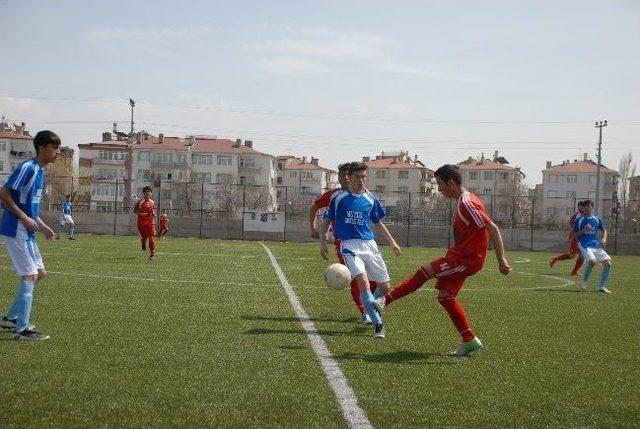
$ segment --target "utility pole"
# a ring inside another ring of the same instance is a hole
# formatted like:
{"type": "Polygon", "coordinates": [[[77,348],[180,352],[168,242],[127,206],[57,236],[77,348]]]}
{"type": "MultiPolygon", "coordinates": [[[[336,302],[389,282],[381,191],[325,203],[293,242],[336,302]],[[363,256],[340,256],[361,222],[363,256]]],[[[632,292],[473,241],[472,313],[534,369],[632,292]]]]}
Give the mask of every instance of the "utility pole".
{"type": "Polygon", "coordinates": [[[134,112],[135,102],[134,100],[130,98],[129,102],[131,107],[131,125],[130,136],[133,136],[134,132],[134,112]]]}
{"type": "Polygon", "coordinates": [[[602,140],[602,128],[607,126],[607,120],[599,121],[595,122],[595,127],[599,129],[599,137],[597,153],[597,167],[596,188],[596,192],[594,212],[597,216],[600,206],[599,202],[600,190],[600,170],[601,162],[602,140]]]}

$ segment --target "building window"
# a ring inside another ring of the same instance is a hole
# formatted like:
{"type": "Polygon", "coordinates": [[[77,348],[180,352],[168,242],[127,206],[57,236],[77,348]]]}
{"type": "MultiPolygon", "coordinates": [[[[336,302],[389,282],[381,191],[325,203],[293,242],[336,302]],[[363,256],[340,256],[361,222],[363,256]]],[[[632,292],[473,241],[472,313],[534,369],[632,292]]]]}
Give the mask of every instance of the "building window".
{"type": "Polygon", "coordinates": [[[567,175],[566,180],[567,178],[567,183],[577,183],[577,175],[567,175]]]}
{"type": "Polygon", "coordinates": [[[139,152],[138,153],[138,161],[149,161],[150,159],[150,152],[146,151],[141,151],[139,152]]]}
{"type": "Polygon", "coordinates": [[[232,164],[232,159],[230,155],[218,155],[217,158],[217,165],[224,166],[231,166],[232,164]]]}
{"type": "Polygon", "coordinates": [[[550,174],[549,176],[549,180],[547,180],[551,183],[557,183],[558,181],[558,175],[554,174],[550,174]]]}
{"type": "Polygon", "coordinates": [[[572,191],[566,191],[566,198],[575,198],[576,196],[576,191],[574,190],[572,191]]]}
{"type": "Polygon", "coordinates": [[[597,181],[597,176],[595,175],[589,175],[588,183],[591,184],[595,184],[597,181]]]}
{"type": "Polygon", "coordinates": [[[171,163],[172,161],[172,153],[160,152],[155,154],[154,155],[154,161],[158,163],[171,163]]]}
{"type": "Polygon", "coordinates": [[[493,180],[493,171],[485,171],[484,174],[484,180],[493,180]]]}
{"type": "Polygon", "coordinates": [[[555,218],[556,214],[556,208],[554,207],[547,207],[545,211],[546,211],[546,214],[547,218],[555,218]]]}
{"type": "Polygon", "coordinates": [[[212,155],[193,154],[192,157],[192,163],[198,165],[212,165],[212,155]]]}
{"type": "Polygon", "coordinates": [[[226,174],[218,173],[216,176],[216,183],[231,183],[233,179],[233,176],[230,174],[226,174]]]}
{"type": "Polygon", "coordinates": [[[313,181],[314,179],[314,177],[313,172],[309,171],[305,171],[301,172],[302,176],[302,180],[309,181],[313,181]]]}
{"type": "Polygon", "coordinates": [[[181,165],[185,165],[187,161],[186,160],[186,155],[181,153],[177,153],[179,154],[176,154],[176,164],[181,165]]]}
{"type": "Polygon", "coordinates": [[[398,186],[398,192],[401,193],[407,193],[408,191],[408,186],[398,186]]]}
{"type": "Polygon", "coordinates": [[[550,198],[556,198],[557,196],[557,191],[555,190],[551,190],[547,191],[547,197],[550,198]]]}
{"type": "Polygon", "coordinates": [[[386,170],[377,170],[376,173],[376,179],[385,179],[386,177],[386,170]]]}
{"type": "Polygon", "coordinates": [[[573,208],[571,207],[567,207],[565,211],[565,215],[570,216],[573,214],[573,208]]]}
{"type": "Polygon", "coordinates": [[[240,158],[240,167],[247,168],[255,168],[255,160],[252,158],[240,158]]]}
{"type": "Polygon", "coordinates": [[[503,181],[507,181],[508,179],[508,173],[506,172],[502,172],[500,173],[500,177],[503,181]]]}
{"type": "Polygon", "coordinates": [[[378,185],[376,191],[379,193],[384,193],[386,191],[386,187],[382,185],[378,185]]]}
{"type": "Polygon", "coordinates": [[[472,171],[473,172],[469,172],[469,179],[474,181],[478,179],[478,172],[472,171]]]}
{"type": "Polygon", "coordinates": [[[0,161],[0,172],[3,172],[4,170],[4,165],[3,161],[0,161]]]}
{"type": "Polygon", "coordinates": [[[277,190],[276,194],[276,198],[281,198],[282,196],[282,191],[278,190],[277,190]]]}
{"type": "Polygon", "coordinates": [[[490,195],[492,193],[492,189],[490,188],[485,188],[484,190],[484,194],[486,195],[490,195]]]}
{"type": "Polygon", "coordinates": [[[203,182],[210,183],[211,181],[211,173],[194,173],[193,175],[195,183],[196,182],[203,182]]]}
{"type": "Polygon", "coordinates": [[[409,175],[409,172],[406,170],[400,170],[402,171],[398,171],[398,179],[408,179],[409,175]]]}
{"type": "Polygon", "coordinates": [[[588,198],[592,200],[595,200],[596,196],[596,192],[594,191],[590,191],[592,192],[588,192],[588,198]]]}
{"type": "Polygon", "coordinates": [[[297,175],[297,171],[290,171],[289,173],[289,177],[292,179],[296,179],[298,177],[297,175]]]}
{"type": "Polygon", "coordinates": [[[6,143],[4,142],[0,142],[0,151],[6,151],[6,143]]]}

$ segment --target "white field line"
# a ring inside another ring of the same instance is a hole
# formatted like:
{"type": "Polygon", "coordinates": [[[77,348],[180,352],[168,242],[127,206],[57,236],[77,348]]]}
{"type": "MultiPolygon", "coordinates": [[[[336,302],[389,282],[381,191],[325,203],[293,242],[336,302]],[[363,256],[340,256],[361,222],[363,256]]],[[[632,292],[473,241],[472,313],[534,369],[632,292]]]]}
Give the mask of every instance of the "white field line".
{"type": "Polygon", "coordinates": [[[513,261],[515,263],[529,263],[530,261],[530,259],[525,257],[520,257],[513,261]]]}
{"type": "MultiPolygon", "coordinates": [[[[86,278],[99,278],[119,280],[165,283],[210,284],[229,286],[253,286],[256,284],[254,283],[221,282],[212,280],[211,281],[159,278],[132,277],[126,276],[118,276],[95,274],[54,271],[46,270],[47,275],[48,274],[86,278]]],[[[13,267],[0,266],[0,270],[14,271],[13,267]]],[[[261,286],[265,286],[263,283],[261,286]]]]}
{"type": "Polygon", "coordinates": [[[355,393],[349,384],[332,354],[310,319],[270,249],[260,242],[270,259],[273,267],[290,302],[308,338],[328,381],[336,396],[338,403],[342,410],[343,415],[349,427],[353,429],[372,429],[373,427],[364,411],[358,405],[355,393]]]}

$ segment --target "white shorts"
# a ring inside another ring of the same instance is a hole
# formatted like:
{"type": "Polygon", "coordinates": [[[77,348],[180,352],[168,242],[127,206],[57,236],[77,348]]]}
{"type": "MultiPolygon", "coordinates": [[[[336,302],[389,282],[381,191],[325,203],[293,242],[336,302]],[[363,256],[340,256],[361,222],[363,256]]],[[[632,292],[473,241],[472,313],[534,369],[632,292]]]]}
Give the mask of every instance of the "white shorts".
{"type": "Polygon", "coordinates": [[[65,214],[61,214],[60,217],[60,225],[64,225],[67,224],[73,226],[74,224],[74,222],[71,216],[72,215],[65,214]]]}
{"type": "Polygon", "coordinates": [[[362,273],[366,273],[369,280],[381,283],[389,282],[390,280],[385,262],[375,240],[350,239],[341,242],[341,252],[345,261],[345,265],[349,268],[352,278],[362,273]]]}
{"type": "Polygon", "coordinates": [[[603,248],[591,248],[579,246],[583,257],[586,262],[592,261],[593,262],[602,262],[606,260],[611,260],[611,258],[603,248]]]}
{"type": "Polygon", "coordinates": [[[38,274],[39,270],[44,270],[44,264],[35,240],[30,240],[26,237],[19,235],[15,238],[2,235],[2,237],[16,272],[19,276],[36,275],[38,274]]]}

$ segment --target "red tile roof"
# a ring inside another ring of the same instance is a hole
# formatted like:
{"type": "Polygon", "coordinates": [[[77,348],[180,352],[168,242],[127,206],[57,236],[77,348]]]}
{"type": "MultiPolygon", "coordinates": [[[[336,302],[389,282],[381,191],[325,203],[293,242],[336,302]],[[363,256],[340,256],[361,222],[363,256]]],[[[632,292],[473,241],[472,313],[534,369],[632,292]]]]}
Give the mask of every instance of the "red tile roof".
{"type": "Polygon", "coordinates": [[[455,165],[461,170],[507,170],[512,171],[517,169],[513,167],[494,161],[486,159],[482,161],[480,160],[473,159],[471,160],[466,160],[455,165]]]}
{"type": "Polygon", "coordinates": [[[19,134],[13,131],[0,131],[0,138],[11,139],[13,139],[33,140],[33,136],[27,135],[19,134]]]}
{"type": "Polygon", "coordinates": [[[363,162],[368,168],[383,169],[424,169],[426,168],[406,161],[397,161],[393,158],[384,158],[373,160],[363,162]]]}
{"type": "MultiPolygon", "coordinates": [[[[544,169],[543,172],[566,173],[597,173],[597,165],[593,160],[588,160],[584,161],[571,162],[564,164],[557,165],[547,169],[544,169]]],[[[617,171],[613,170],[601,165],[601,172],[606,173],[613,173],[617,174],[617,171]]]]}

